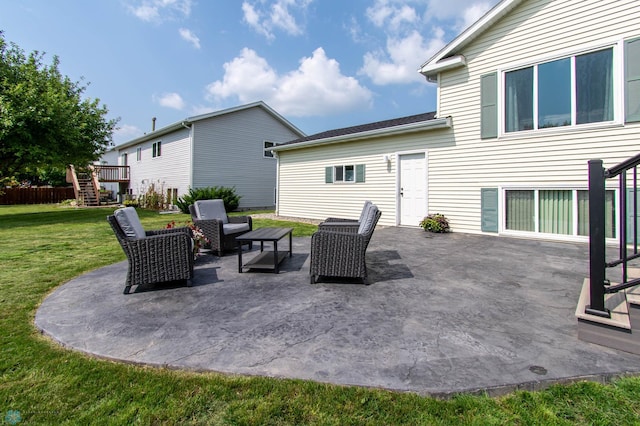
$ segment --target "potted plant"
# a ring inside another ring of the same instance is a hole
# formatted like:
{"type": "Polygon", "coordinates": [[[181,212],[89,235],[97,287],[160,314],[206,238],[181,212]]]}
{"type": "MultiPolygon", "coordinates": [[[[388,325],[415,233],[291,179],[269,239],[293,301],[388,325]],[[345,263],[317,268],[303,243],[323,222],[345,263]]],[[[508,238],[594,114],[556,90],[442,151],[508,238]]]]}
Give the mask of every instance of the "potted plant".
{"type": "Polygon", "coordinates": [[[431,214],[427,216],[420,222],[419,226],[421,227],[426,231],[437,233],[445,233],[450,231],[449,223],[446,217],[441,214],[437,213],[435,214],[431,214]]]}

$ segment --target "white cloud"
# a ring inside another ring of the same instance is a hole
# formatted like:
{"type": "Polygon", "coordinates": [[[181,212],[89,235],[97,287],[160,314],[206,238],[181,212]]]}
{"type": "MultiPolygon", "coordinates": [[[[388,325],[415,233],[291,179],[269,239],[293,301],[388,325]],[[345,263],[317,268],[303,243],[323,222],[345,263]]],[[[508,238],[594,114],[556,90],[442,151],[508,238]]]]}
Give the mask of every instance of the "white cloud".
{"type": "Polygon", "coordinates": [[[142,134],[142,130],[137,127],[138,126],[133,125],[129,125],[125,124],[116,128],[114,132],[114,136],[116,135],[120,138],[132,138],[141,134],[142,134]]]}
{"type": "Polygon", "coordinates": [[[368,76],[374,84],[380,85],[408,83],[422,81],[423,77],[416,71],[419,64],[433,55],[444,45],[443,37],[444,33],[441,29],[435,29],[432,39],[426,40],[416,31],[403,38],[388,37],[386,51],[368,52],[364,55],[362,68],[359,70],[359,74],[368,76]]]}
{"type": "Polygon", "coordinates": [[[130,125],[126,124],[118,127],[114,130],[113,135],[113,143],[116,145],[123,143],[142,135],[143,131],[135,125],[130,125]]]}
{"type": "Polygon", "coordinates": [[[386,38],[385,48],[365,53],[363,57],[363,65],[358,74],[368,76],[376,85],[399,84],[421,81],[422,78],[417,71],[419,65],[430,58],[446,44],[446,40],[456,36],[460,31],[480,18],[497,0],[429,0],[425,2],[401,0],[376,0],[374,4],[366,10],[366,16],[375,27],[383,30],[386,38]],[[425,10],[418,10],[421,6],[425,10]]]}
{"type": "Polygon", "coordinates": [[[185,102],[179,94],[174,92],[175,93],[165,93],[159,96],[153,96],[153,101],[164,107],[172,108],[178,110],[183,110],[185,107],[185,102]]]}
{"type": "Polygon", "coordinates": [[[179,31],[180,36],[186,41],[191,43],[196,49],[200,49],[200,39],[191,30],[183,28],[180,28],[179,31]]]}
{"type": "Polygon", "coordinates": [[[425,14],[425,20],[428,21],[435,19],[442,22],[447,21],[451,22],[452,28],[457,32],[459,32],[475,22],[493,6],[497,3],[497,0],[447,0],[445,3],[440,0],[429,0],[425,14]]]}
{"type": "Polygon", "coordinates": [[[367,8],[366,15],[375,26],[380,27],[386,27],[391,30],[394,31],[398,30],[402,25],[416,23],[419,19],[415,9],[405,4],[400,3],[390,2],[387,0],[377,0],[374,6],[367,8]]]}
{"type": "Polygon", "coordinates": [[[464,10],[463,17],[458,26],[459,31],[465,29],[477,21],[490,9],[492,5],[486,1],[481,3],[473,4],[464,10]]]}
{"type": "Polygon", "coordinates": [[[267,39],[271,40],[275,37],[271,31],[270,31],[266,22],[261,22],[261,15],[252,5],[247,2],[243,2],[242,7],[245,22],[258,33],[264,35],[267,39]]]}
{"type": "Polygon", "coordinates": [[[223,79],[212,83],[206,88],[211,100],[219,101],[228,98],[236,98],[242,103],[246,103],[263,100],[282,114],[299,117],[306,116],[335,114],[370,107],[372,102],[372,93],[354,78],[342,74],[338,62],[328,58],[322,48],[316,49],[311,56],[302,59],[298,68],[280,76],[265,60],[254,51],[245,47],[240,55],[224,65],[225,73],[223,79]]]}
{"type": "Polygon", "coordinates": [[[247,1],[243,2],[242,7],[245,22],[258,33],[264,35],[269,41],[275,38],[274,30],[280,30],[290,35],[297,36],[303,34],[303,26],[298,23],[298,18],[302,18],[312,0],[277,0],[271,4],[261,1],[254,1],[254,4],[247,1]]]}
{"type": "Polygon", "coordinates": [[[180,17],[187,17],[191,14],[192,0],[144,0],[140,1],[136,0],[132,4],[126,5],[130,12],[140,19],[147,22],[158,22],[175,17],[176,15],[180,17]]]}

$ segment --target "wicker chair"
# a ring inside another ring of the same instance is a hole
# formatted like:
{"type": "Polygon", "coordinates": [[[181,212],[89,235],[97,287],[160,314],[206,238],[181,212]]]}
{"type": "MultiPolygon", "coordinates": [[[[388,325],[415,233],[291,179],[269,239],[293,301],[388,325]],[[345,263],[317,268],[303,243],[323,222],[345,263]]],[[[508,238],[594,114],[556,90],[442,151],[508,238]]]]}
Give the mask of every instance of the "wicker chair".
{"type": "Polygon", "coordinates": [[[373,205],[371,201],[366,200],[362,209],[360,217],[358,220],[332,217],[327,218],[323,222],[318,225],[319,230],[329,231],[348,232],[356,232],[361,222],[365,216],[369,207],[373,205]]]}
{"type": "MultiPolygon", "coordinates": [[[[252,230],[252,218],[249,216],[227,216],[224,206],[223,200],[199,200],[188,207],[194,224],[201,229],[209,241],[210,247],[212,251],[217,252],[218,256],[222,257],[225,251],[236,250],[237,246],[236,237],[252,230]]],[[[250,249],[253,244],[249,244],[250,249]]]]}
{"type": "Polygon", "coordinates": [[[367,285],[367,272],[365,256],[367,247],[381,214],[376,205],[372,205],[360,224],[357,230],[353,227],[345,228],[341,231],[325,230],[321,229],[312,235],[311,244],[310,281],[314,285],[319,277],[338,277],[359,278],[367,285]]]}
{"type": "Polygon", "coordinates": [[[129,262],[124,294],[128,294],[132,286],[144,284],[185,280],[188,287],[193,276],[194,259],[192,234],[190,228],[186,227],[148,231],[144,231],[141,226],[135,209],[129,207],[118,210],[107,218],[129,262]],[[123,214],[131,219],[130,223],[123,222],[121,211],[128,210],[123,214]],[[132,230],[131,221],[137,221],[133,226],[137,230],[137,234],[132,230]]]}

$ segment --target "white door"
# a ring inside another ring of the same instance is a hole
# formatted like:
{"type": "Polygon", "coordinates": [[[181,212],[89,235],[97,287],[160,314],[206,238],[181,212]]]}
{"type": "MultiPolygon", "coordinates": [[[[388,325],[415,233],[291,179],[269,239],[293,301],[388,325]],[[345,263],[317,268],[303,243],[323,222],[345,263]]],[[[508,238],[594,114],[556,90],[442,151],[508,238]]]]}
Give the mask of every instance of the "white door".
{"type": "Polygon", "coordinates": [[[411,226],[418,226],[426,214],[427,181],[425,153],[418,153],[416,154],[399,155],[399,170],[400,174],[399,193],[400,225],[411,226]]]}

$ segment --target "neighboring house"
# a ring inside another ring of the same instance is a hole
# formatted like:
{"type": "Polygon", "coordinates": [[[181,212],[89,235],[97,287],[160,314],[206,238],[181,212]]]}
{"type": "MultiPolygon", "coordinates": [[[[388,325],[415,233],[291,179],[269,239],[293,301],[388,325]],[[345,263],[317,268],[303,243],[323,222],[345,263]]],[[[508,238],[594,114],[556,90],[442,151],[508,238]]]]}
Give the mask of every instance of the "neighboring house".
{"type": "Polygon", "coordinates": [[[130,169],[129,194],[135,196],[143,194],[153,185],[155,191],[163,193],[174,203],[177,198],[187,193],[188,189],[217,186],[234,187],[240,198],[240,208],[271,207],[275,205],[276,173],[276,162],[272,154],[264,149],[288,140],[304,136],[302,132],[263,102],[257,102],[241,106],[187,118],[115,147],[119,156],[119,165],[128,165],[130,169]]]}
{"type": "MultiPolygon", "coordinates": [[[[371,130],[370,125],[327,132],[294,141],[274,148],[278,161],[278,214],[322,219],[327,216],[357,217],[364,200],[371,199],[383,211],[379,224],[417,226],[420,219],[430,213],[444,213],[455,232],[485,233],[571,240],[587,240],[587,167],[589,159],[602,159],[608,168],[640,152],[640,4],[635,0],[602,1],[540,0],[504,0],[420,67],[420,72],[438,85],[437,110],[433,118],[410,125],[393,125],[397,120],[388,120],[382,129],[371,130]],[[359,168],[363,173],[361,181],[346,175],[359,168]]],[[[610,218],[619,207],[615,189],[607,195],[607,212],[610,218]]],[[[619,224],[611,219],[606,236],[615,237],[619,224]]]]}

